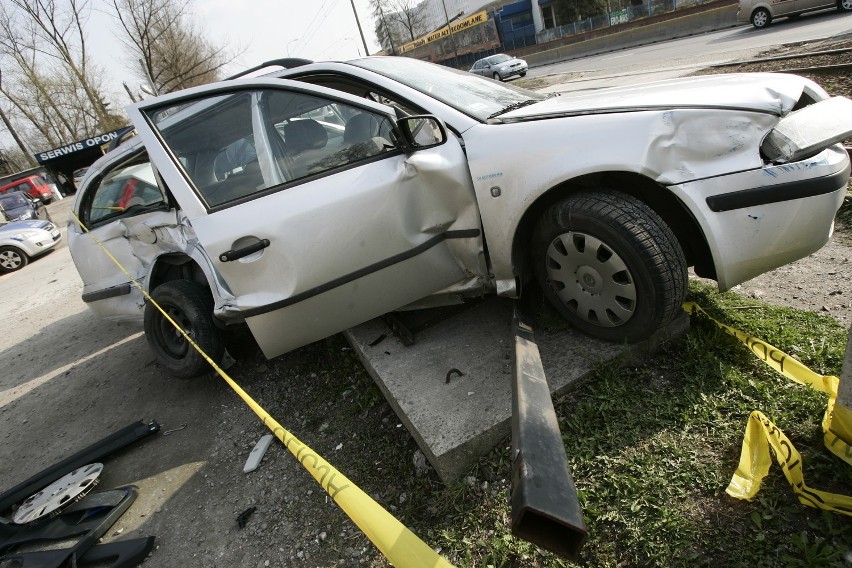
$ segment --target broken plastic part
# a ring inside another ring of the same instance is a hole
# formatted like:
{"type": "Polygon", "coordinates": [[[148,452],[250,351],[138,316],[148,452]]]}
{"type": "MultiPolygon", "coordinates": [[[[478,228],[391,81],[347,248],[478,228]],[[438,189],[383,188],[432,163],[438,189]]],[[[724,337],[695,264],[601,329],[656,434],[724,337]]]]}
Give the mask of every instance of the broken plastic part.
{"type": "Polygon", "coordinates": [[[250,453],[243,470],[244,474],[253,471],[258,467],[260,462],[265,454],[273,438],[273,434],[267,434],[260,438],[260,439],[250,453]]]}
{"type": "Polygon", "coordinates": [[[239,515],[237,519],[238,528],[241,529],[245,527],[247,523],[250,516],[256,511],[256,507],[253,506],[248,509],[239,515]]]}
{"type": "Polygon", "coordinates": [[[147,424],[140,422],[131,424],[31,477],[12,488],[0,494],[0,512],[4,511],[16,503],[20,502],[72,471],[87,464],[98,462],[108,455],[158,431],[160,427],[155,420],[147,424]]]}
{"type": "Polygon", "coordinates": [[[93,495],[90,502],[88,497],[46,522],[23,526],[0,525],[0,565],[8,565],[20,568],[59,568],[70,561],[73,566],[97,541],[126,511],[137,497],[137,491],[133,486],[127,486],[122,488],[93,495]],[[61,542],[73,537],[80,537],[72,547],[57,550],[30,552],[7,552],[12,549],[28,543],[47,541],[61,542]],[[104,503],[116,503],[111,506],[104,503]]]}
{"type": "Polygon", "coordinates": [[[770,162],[781,163],[797,161],[811,156],[828,147],[852,136],[852,100],[844,97],[834,97],[808,106],[785,116],[767,136],[761,147],[764,155],[770,162]]]}

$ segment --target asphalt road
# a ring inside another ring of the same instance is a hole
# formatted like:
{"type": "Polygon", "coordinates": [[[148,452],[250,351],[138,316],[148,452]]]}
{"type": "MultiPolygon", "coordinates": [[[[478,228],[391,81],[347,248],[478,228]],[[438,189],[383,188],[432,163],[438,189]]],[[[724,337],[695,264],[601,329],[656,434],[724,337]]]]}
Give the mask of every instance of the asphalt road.
{"type": "Polygon", "coordinates": [[[852,12],[840,13],[834,9],[805,15],[795,20],[779,19],[765,29],[757,30],[750,25],[674,40],[533,68],[529,70],[527,77],[531,78],[560,73],[581,74],[569,84],[559,86],[558,90],[564,91],[597,88],[672,78],[687,75],[697,69],[715,64],[751,59],[777,45],[812,41],[852,33],[852,12]]]}

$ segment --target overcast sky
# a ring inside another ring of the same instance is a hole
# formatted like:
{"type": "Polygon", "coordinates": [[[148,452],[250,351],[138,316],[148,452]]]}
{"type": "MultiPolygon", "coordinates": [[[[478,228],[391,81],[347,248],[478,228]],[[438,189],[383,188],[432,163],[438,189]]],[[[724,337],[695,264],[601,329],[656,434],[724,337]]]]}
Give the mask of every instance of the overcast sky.
{"type": "MultiPolygon", "coordinates": [[[[350,59],[364,54],[364,47],[358,29],[350,0],[194,0],[193,11],[196,21],[209,35],[214,43],[220,43],[236,50],[245,49],[243,55],[224,72],[226,76],[268,60],[290,56],[315,60],[350,59]]],[[[95,9],[87,27],[93,58],[106,69],[111,83],[110,89],[121,96],[121,105],[129,103],[121,85],[124,80],[137,91],[140,82],[129,69],[130,65],[117,38],[119,27],[111,16],[95,9]]],[[[370,53],[379,49],[374,33],[368,0],[354,0],[370,53]]],[[[103,7],[103,3],[95,2],[94,7],[103,7]]]]}

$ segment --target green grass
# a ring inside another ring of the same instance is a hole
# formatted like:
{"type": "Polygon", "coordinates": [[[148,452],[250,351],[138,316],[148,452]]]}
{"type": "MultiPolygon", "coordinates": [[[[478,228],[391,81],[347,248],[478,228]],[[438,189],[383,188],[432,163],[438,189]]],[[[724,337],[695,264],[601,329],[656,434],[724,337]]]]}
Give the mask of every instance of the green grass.
{"type": "MultiPolygon", "coordinates": [[[[852,519],[799,505],[778,466],[773,466],[757,498],[752,503],[733,499],[724,492],[738,461],[743,434],[750,411],[761,410],[781,428],[804,456],[806,483],[815,488],[852,495],[852,469],[823,448],[820,424],[827,397],[778,376],[709,320],[694,317],[690,334],[640,367],[602,366],[592,380],[555,402],[563,437],[590,535],[578,565],[590,566],[850,566],[844,559],[852,547],[852,519]]],[[[442,511],[438,539],[447,556],[462,566],[565,566],[572,565],[509,535],[505,485],[496,492],[483,487],[477,471],[475,483],[465,482],[431,492],[426,501],[457,504],[453,510],[442,511]]],[[[765,340],[799,359],[819,373],[840,374],[847,331],[826,315],[768,306],[756,307],[734,294],[720,294],[707,287],[692,283],[690,297],[718,319],[765,340]]],[[[482,462],[491,471],[508,472],[508,450],[504,447],[482,462]]],[[[427,534],[433,523],[423,523],[427,534]]]]}
{"type": "MultiPolygon", "coordinates": [[[[285,420],[320,454],[331,455],[336,466],[417,534],[459,567],[546,566],[630,567],[635,566],[852,566],[852,518],[824,512],[799,504],[777,464],[773,465],[757,497],[750,502],[731,499],[724,491],[738,463],[743,434],[750,411],[762,410],[790,439],[803,456],[805,481],[811,488],[852,495],[852,469],[824,449],[820,425],[827,397],[779,376],[706,318],[693,316],[689,333],[639,366],[602,365],[592,378],[554,402],[563,438],[590,536],[576,565],[511,535],[509,525],[510,440],[502,442],[460,481],[445,486],[434,473],[416,475],[411,459],[418,448],[350,349],[338,335],[267,363],[256,355],[265,376],[281,388],[274,404],[290,410],[285,420]],[[334,446],[344,438],[346,442],[338,452],[334,446]]],[[[770,306],[692,282],[689,297],[719,320],[765,340],[822,374],[840,374],[847,331],[827,315],[770,306]]],[[[324,546],[335,563],[348,548],[366,549],[370,566],[388,565],[362,534],[351,526],[352,539],[332,536],[324,546]]],[[[330,507],[317,522],[333,536],[351,522],[330,507]]],[[[536,316],[537,333],[545,333],[564,324],[544,307],[536,316]]]]}

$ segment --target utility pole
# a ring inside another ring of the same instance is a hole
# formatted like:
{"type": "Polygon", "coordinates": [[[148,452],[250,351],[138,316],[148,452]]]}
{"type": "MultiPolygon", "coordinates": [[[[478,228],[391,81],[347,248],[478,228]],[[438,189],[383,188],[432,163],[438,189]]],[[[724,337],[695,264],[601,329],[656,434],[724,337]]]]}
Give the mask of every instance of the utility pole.
{"type": "Polygon", "coordinates": [[[459,56],[458,51],[453,34],[451,28],[447,10],[446,7],[445,0],[441,0],[443,8],[445,15],[446,23],[452,46],[455,54],[456,66],[457,66],[459,62],[458,60],[459,56]]]}
{"type": "MultiPolygon", "coordinates": [[[[30,165],[34,167],[38,165],[33,156],[14,128],[5,112],[0,107],[0,118],[10,133],[20,149],[26,157],[30,165]]],[[[0,88],[2,88],[2,70],[0,70],[0,88]]]]}
{"type": "Polygon", "coordinates": [[[366,56],[370,55],[362,29],[358,15],[354,4],[354,0],[350,0],[350,1],[356,21],[356,22],[363,45],[366,56]]]}

